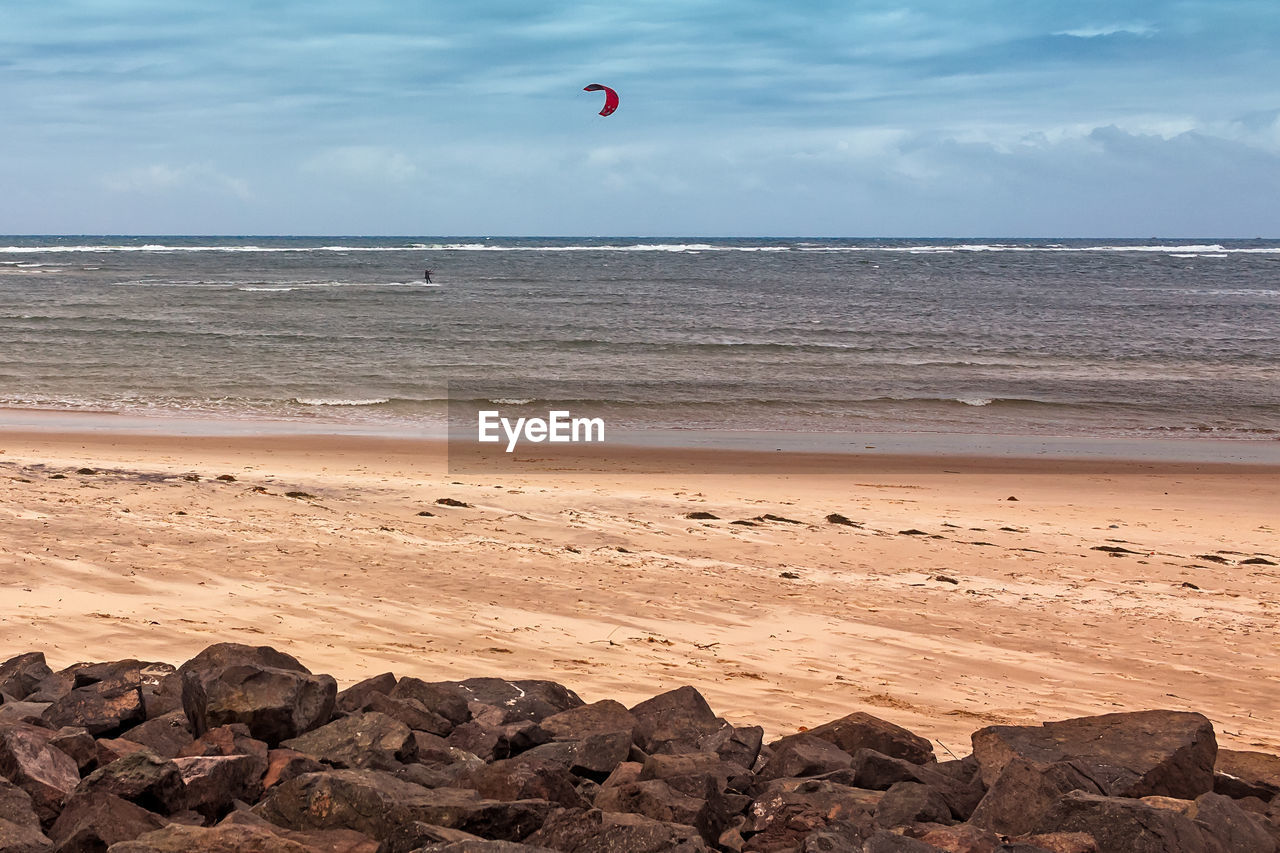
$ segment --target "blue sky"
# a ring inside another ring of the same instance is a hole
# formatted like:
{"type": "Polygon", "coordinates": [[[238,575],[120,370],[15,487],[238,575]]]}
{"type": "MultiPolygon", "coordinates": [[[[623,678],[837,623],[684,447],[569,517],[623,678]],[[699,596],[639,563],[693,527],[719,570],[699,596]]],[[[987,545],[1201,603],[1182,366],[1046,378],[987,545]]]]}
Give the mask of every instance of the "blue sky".
{"type": "Polygon", "coordinates": [[[56,3],[7,3],[0,20],[0,233],[66,233],[993,236],[1280,236],[1280,8],[1274,0],[1073,0],[932,0],[928,2],[639,0],[626,3],[262,0],[62,0],[56,3]],[[616,87],[623,101],[614,116],[600,118],[601,94],[580,91],[592,81],[616,87]]]}

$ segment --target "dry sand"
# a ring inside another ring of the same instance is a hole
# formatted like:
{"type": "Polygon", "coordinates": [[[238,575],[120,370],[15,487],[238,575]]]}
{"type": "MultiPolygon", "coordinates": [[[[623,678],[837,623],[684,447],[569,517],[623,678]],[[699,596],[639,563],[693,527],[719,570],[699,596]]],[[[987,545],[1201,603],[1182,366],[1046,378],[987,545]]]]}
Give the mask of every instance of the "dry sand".
{"type": "Polygon", "coordinates": [[[1280,468],[1251,465],[920,457],[760,457],[756,474],[700,474],[706,459],[693,452],[650,451],[628,472],[583,463],[572,470],[449,475],[438,443],[351,437],[180,437],[10,432],[0,434],[0,654],[43,649],[52,665],[128,657],[179,662],[217,640],[274,645],[346,683],[384,671],[435,679],[490,675],[555,679],[590,701],[610,697],[630,703],[681,684],[696,685],[719,713],[737,722],[761,722],[773,736],[862,709],[936,739],[939,755],[967,753],[967,734],[982,725],[1151,708],[1200,710],[1213,719],[1221,744],[1280,750],[1280,565],[1280,468]],[[829,513],[841,513],[861,526],[828,524],[829,513]],[[769,514],[793,520],[730,524],[769,514]],[[470,508],[438,506],[439,497],[464,501],[470,508]],[[714,513],[716,520],[687,520],[694,511],[714,513]],[[1138,552],[1114,556],[1097,545],[1138,552]]]}

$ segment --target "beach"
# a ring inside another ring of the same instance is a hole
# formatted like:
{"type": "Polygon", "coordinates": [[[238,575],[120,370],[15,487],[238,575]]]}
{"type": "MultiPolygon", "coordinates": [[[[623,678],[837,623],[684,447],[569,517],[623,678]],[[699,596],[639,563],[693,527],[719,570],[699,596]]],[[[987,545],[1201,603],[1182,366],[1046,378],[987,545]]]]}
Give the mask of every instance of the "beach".
{"type": "Polygon", "coordinates": [[[967,734],[982,726],[1153,708],[1196,710],[1210,717],[1223,747],[1280,749],[1276,702],[1280,656],[1272,633],[1280,607],[1280,546],[1273,509],[1280,504],[1280,467],[1268,464],[1051,454],[1035,456],[864,451],[844,454],[735,453],[734,473],[717,473],[715,449],[650,448],[496,472],[450,473],[442,441],[362,435],[166,434],[72,429],[60,422],[49,428],[9,427],[0,440],[0,649],[44,651],[54,670],[76,662],[124,658],[178,662],[219,641],[275,646],[348,684],[387,670],[430,680],[489,675],[556,680],[590,701],[607,697],[630,703],[690,683],[727,719],[760,722],[770,738],[862,710],[934,739],[939,756],[968,754],[967,734]]]}

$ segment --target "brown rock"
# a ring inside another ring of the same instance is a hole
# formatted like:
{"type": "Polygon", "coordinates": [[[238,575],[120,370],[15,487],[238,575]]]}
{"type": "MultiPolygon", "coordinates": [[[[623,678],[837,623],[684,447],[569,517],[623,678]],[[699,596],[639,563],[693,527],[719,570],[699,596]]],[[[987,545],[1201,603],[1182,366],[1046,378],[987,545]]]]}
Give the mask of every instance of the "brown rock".
{"type": "Polygon", "coordinates": [[[173,758],[178,756],[184,748],[188,747],[194,740],[185,712],[180,709],[151,719],[132,728],[121,735],[122,739],[133,741],[147,747],[155,754],[163,758],[173,758]]]}
{"type": "Polygon", "coordinates": [[[31,827],[40,830],[41,823],[34,810],[31,798],[27,793],[4,777],[0,777],[0,819],[8,821],[16,825],[31,827]]]}
{"type": "Polygon", "coordinates": [[[0,692],[19,700],[27,698],[37,687],[41,681],[52,674],[52,670],[47,666],[43,652],[31,652],[16,656],[0,664],[0,692]]]}
{"type": "Polygon", "coordinates": [[[47,702],[15,701],[0,705],[0,726],[9,723],[23,723],[47,728],[43,718],[44,713],[52,704],[47,702]]]}
{"type": "Polygon", "coordinates": [[[410,729],[446,737],[456,725],[443,716],[428,709],[418,700],[406,697],[393,697],[373,692],[360,710],[378,712],[401,722],[410,729]]]}
{"type": "Polygon", "coordinates": [[[539,829],[525,840],[527,844],[570,853],[605,853],[610,850],[622,853],[700,853],[709,849],[694,829],[689,826],[658,821],[638,815],[605,813],[597,809],[588,810],[564,809],[551,814],[539,829]]]}
{"type": "Polygon", "coordinates": [[[933,789],[920,783],[905,781],[896,783],[887,790],[876,806],[875,821],[883,827],[903,826],[918,823],[951,824],[951,811],[946,801],[933,789]]]}
{"type": "Polygon", "coordinates": [[[165,826],[167,821],[131,802],[103,792],[74,793],[68,800],[62,812],[49,831],[49,837],[57,847],[58,853],[98,853],[118,842],[131,840],[165,826]]]}
{"type": "Polygon", "coordinates": [[[818,776],[832,771],[850,768],[853,763],[853,757],[827,740],[806,734],[798,734],[785,738],[774,745],[771,757],[756,774],[758,783],[776,779],[818,776]]]}
{"type": "Polygon", "coordinates": [[[113,846],[113,853],[191,853],[196,850],[205,853],[315,853],[315,849],[284,837],[265,827],[233,825],[207,828],[173,824],[165,828],[113,846]]]}
{"type": "Polygon", "coordinates": [[[1265,802],[1271,802],[1280,791],[1280,756],[1257,752],[1219,749],[1215,760],[1214,792],[1235,798],[1256,797],[1265,802]]]}
{"type": "Polygon", "coordinates": [[[1074,791],[1065,794],[1043,818],[1037,832],[1078,832],[1087,834],[1094,839],[1099,853],[1218,853],[1208,845],[1200,828],[1193,820],[1174,810],[1154,807],[1139,800],[1103,796],[1074,791]]]}
{"type": "Polygon", "coordinates": [[[552,806],[544,800],[506,802],[484,799],[475,791],[452,788],[426,789],[379,770],[334,770],[301,776],[273,787],[264,800],[253,809],[254,813],[280,826],[300,830],[340,828],[354,829],[380,840],[386,839],[397,826],[414,820],[456,829],[499,840],[519,840],[539,826],[552,806]]]}
{"type": "Polygon", "coordinates": [[[335,721],[298,737],[282,742],[282,747],[310,755],[323,763],[342,769],[372,769],[393,770],[403,764],[413,760],[416,755],[416,743],[407,725],[379,712],[359,712],[335,721]]]}
{"type": "Polygon", "coordinates": [[[102,738],[95,741],[95,766],[99,768],[104,767],[125,756],[141,751],[149,751],[147,747],[135,741],[118,738],[102,738]]]}
{"type": "Polygon", "coordinates": [[[149,811],[164,814],[172,814],[185,808],[185,788],[179,768],[172,760],[162,759],[144,749],[125,756],[93,772],[78,785],[76,793],[108,793],[134,803],[149,811]]]}
{"type": "Polygon", "coordinates": [[[262,793],[263,764],[257,756],[247,755],[209,756],[180,757],[173,759],[179,770],[185,789],[184,807],[195,810],[208,820],[216,820],[230,811],[235,801],[255,802],[262,793]]]}
{"type": "Polygon", "coordinates": [[[1214,764],[1217,748],[1211,723],[1201,714],[1171,711],[1143,711],[1074,719],[1034,726],[992,726],[973,733],[974,754],[979,762],[984,783],[992,786],[1004,766],[1016,755],[1040,765],[1070,760],[1109,796],[1136,797],[1155,795],[1191,799],[1212,789],[1214,764]]]}
{"type": "Polygon", "coordinates": [[[934,761],[934,754],[930,742],[901,727],[867,714],[858,712],[809,730],[805,735],[820,738],[828,741],[851,755],[861,748],[871,749],[889,756],[920,764],[934,761]]]}
{"type": "Polygon", "coordinates": [[[337,712],[346,714],[365,709],[367,701],[374,695],[389,695],[396,685],[397,680],[393,673],[388,672],[365,679],[337,693],[335,704],[337,712]]]}
{"type": "MultiPolygon", "coordinates": [[[[393,698],[414,700],[428,711],[441,717],[449,722],[449,729],[470,720],[472,716],[468,703],[468,694],[455,683],[430,683],[411,677],[406,677],[399,680],[389,695],[393,698]]],[[[443,733],[433,732],[438,734],[447,735],[448,731],[443,733]]]]}
{"type": "Polygon", "coordinates": [[[515,758],[497,761],[478,768],[464,775],[459,781],[460,785],[473,789],[485,798],[501,800],[543,799],[565,807],[583,808],[587,806],[575,788],[575,779],[566,767],[558,763],[528,758],[527,754],[515,758]]]}
{"type": "Polygon", "coordinates": [[[1014,757],[1006,765],[972,814],[971,821],[974,825],[1007,835],[1019,835],[1033,831],[1042,821],[1045,815],[1063,794],[1076,790],[1094,794],[1103,794],[1098,785],[1070,762],[1057,762],[1045,765],[1037,764],[1020,757],[1014,757]]]}
{"type": "Polygon", "coordinates": [[[289,780],[305,773],[320,772],[326,769],[320,762],[308,755],[288,749],[278,749],[271,750],[268,754],[268,766],[262,781],[263,789],[268,789],[275,785],[289,780]]]}
{"type": "Polygon", "coordinates": [[[629,710],[636,720],[635,743],[648,754],[693,752],[700,751],[702,742],[729,725],[725,721],[717,717],[697,690],[687,685],[644,701],[629,710]]]}
{"type": "Polygon", "coordinates": [[[555,740],[581,741],[593,735],[625,731],[630,735],[636,728],[637,720],[622,704],[613,700],[604,700],[591,704],[577,706],[542,719],[540,725],[555,740]]]}
{"type": "Polygon", "coordinates": [[[82,774],[91,769],[96,765],[98,753],[96,741],[85,729],[77,727],[64,727],[55,732],[48,743],[63,752],[76,761],[79,770],[82,774]]]}
{"type": "Polygon", "coordinates": [[[473,718],[479,718],[490,725],[504,725],[527,721],[538,722],[550,716],[584,704],[574,692],[555,682],[540,680],[525,680],[509,681],[498,678],[474,678],[458,682],[446,682],[442,684],[458,688],[466,699],[473,718]]]}
{"type": "Polygon", "coordinates": [[[63,800],[81,781],[76,761],[48,743],[55,733],[31,725],[19,723],[0,725],[0,774],[29,795],[35,812],[43,824],[50,824],[57,815],[63,800]]]}
{"type": "Polygon", "coordinates": [[[874,817],[876,808],[884,794],[818,780],[781,779],[769,784],[765,790],[752,804],[748,812],[750,819],[749,828],[756,834],[747,840],[746,850],[769,851],[793,849],[811,832],[839,822],[858,828],[868,836],[877,828],[874,817]]]}
{"type": "Polygon", "coordinates": [[[39,826],[31,826],[14,822],[0,816],[0,853],[49,853],[54,849],[51,841],[40,831],[39,826]]]}

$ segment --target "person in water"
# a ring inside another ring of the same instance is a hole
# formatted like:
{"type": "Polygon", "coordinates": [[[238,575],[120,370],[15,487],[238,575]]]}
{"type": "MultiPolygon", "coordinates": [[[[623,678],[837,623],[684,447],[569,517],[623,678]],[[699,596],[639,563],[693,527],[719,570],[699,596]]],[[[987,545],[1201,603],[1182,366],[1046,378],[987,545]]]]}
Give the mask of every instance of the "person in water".
{"type": "Polygon", "coordinates": [[[424,278],[426,283],[431,283],[432,281],[431,276],[433,272],[429,269],[424,270],[424,278]]]}

